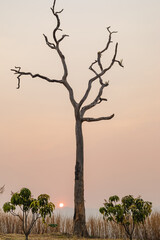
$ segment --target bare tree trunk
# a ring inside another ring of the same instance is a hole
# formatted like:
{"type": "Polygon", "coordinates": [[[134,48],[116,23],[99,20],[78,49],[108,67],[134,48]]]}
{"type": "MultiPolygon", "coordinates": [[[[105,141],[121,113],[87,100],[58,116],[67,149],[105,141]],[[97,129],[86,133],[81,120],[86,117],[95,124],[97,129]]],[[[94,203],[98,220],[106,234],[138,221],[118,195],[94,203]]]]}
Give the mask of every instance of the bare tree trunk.
{"type": "Polygon", "coordinates": [[[30,235],[26,234],[25,235],[25,240],[28,240],[28,236],[30,235]]]}
{"type": "Polygon", "coordinates": [[[74,197],[74,208],[75,206],[74,213],[74,228],[73,233],[78,236],[88,237],[88,234],[86,226],[85,212],[84,197],[84,179],[83,174],[84,176],[83,169],[84,156],[83,143],[82,124],[81,120],[80,119],[76,119],[76,130],[75,128],[76,134],[76,157],[75,174],[75,178],[74,197]]]}

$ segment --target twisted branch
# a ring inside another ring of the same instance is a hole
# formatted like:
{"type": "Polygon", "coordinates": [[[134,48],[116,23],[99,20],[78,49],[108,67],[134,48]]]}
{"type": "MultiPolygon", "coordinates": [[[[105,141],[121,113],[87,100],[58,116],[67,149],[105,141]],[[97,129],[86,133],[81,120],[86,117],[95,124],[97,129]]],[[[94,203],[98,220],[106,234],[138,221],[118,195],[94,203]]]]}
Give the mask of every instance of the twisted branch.
{"type": "Polygon", "coordinates": [[[54,42],[50,42],[45,34],[43,34],[47,47],[48,45],[51,49],[56,50],[56,51],[61,61],[63,69],[63,74],[61,79],[52,79],[40,74],[32,74],[31,72],[27,72],[21,71],[21,67],[16,67],[10,71],[12,71],[17,75],[18,83],[17,89],[21,88],[20,87],[21,77],[25,75],[31,76],[33,78],[40,78],[46,81],[54,83],[59,83],[64,85],[67,90],[69,94],[70,101],[74,108],[77,115],[77,112],[80,117],[81,117],[82,121],[95,121],[106,120],[111,119],[114,115],[112,114],[111,116],[107,117],[95,118],[97,119],[89,118],[85,118],[83,117],[86,111],[90,109],[104,101],[107,101],[107,99],[102,97],[103,92],[104,88],[108,86],[109,82],[104,83],[102,78],[105,74],[105,73],[111,69],[114,64],[118,62],[119,66],[123,67],[122,60],[117,60],[116,57],[117,57],[118,43],[115,44],[115,47],[113,57],[110,64],[107,67],[103,66],[102,61],[102,57],[103,53],[107,51],[110,46],[112,42],[112,34],[117,33],[116,31],[112,31],[111,32],[110,27],[111,26],[107,27],[108,34],[109,32],[108,40],[104,49],[103,49],[97,53],[97,57],[95,61],[90,64],[89,69],[93,72],[95,76],[91,78],[88,82],[88,86],[84,94],[79,103],[75,102],[74,94],[73,90],[71,86],[67,81],[68,73],[67,63],[66,62],[65,57],[60,48],[60,44],[65,38],[69,36],[70,35],[64,34],[59,38],[57,36],[57,32],[63,30],[60,28],[61,24],[59,16],[63,11],[63,9],[59,11],[56,11],[55,8],[56,4],[56,0],[54,0],[53,5],[51,9],[52,13],[56,19],[56,25],[53,31],[53,38],[54,42]],[[87,105],[82,107],[82,106],[88,97],[89,94],[92,88],[93,83],[99,79],[100,86],[96,97],[91,103],[87,105]],[[95,69],[96,64],[98,67],[99,71],[95,70],[95,69]]]}
{"type": "Polygon", "coordinates": [[[49,42],[47,37],[44,33],[43,35],[44,37],[47,45],[52,49],[55,49],[56,48],[54,43],[49,42]]]}
{"type": "Polygon", "coordinates": [[[105,48],[97,53],[97,59],[93,62],[91,64],[89,68],[95,75],[94,77],[90,79],[88,83],[88,87],[84,95],[79,104],[79,107],[81,107],[84,102],[87,98],[90,92],[92,87],[92,83],[98,79],[100,84],[99,91],[94,101],[87,105],[81,108],[81,115],[82,121],[95,121],[106,120],[111,119],[114,115],[113,113],[111,116],[102,118],[95,119],[89,118],[83,118],[85,112],[90,109],[104,101],[108,100],[104,98],[101,98],[103,91],[103,89],[109,85],[109,82],[103,83],[102,77],[106,74],[105,73],[111,69],[115,62],[119,62],[117,63],[123,68],[122,61],[119,61],[115,58],[117,57],[118,43],[116,43],[113,57],[109,66],[105,68],[103,66],[101,61],[102,55],[103,53],[107,51],[109,47],[112,42],[112,34],[117,33],[116,31],[110,31],[110,27],[107,28],[107,29],[109,33],[108,41],[105,48]],[[98,73],[94,68],[94,67],[96,64],[98,65],[100,72],[98,73]]]}
{"type": "Polygon", "coordinates": [[[102,53],[103,53],[108,50],[109,47],[112,42],[112,34],[117,33],[117,31],[112,31],[111,33],[110,29],[110,25],[108,28],[107,26],[107,29],[109,33],[108,41],[105,48],[101,51],[100,50],[97,54],[97,62],[99,66],[101,71],[103,70],[103,67],[101,61],[102,53]]]}
{"type": "MultiPolygon", "coordinates": [[[[94,101],[89,104],[85,106],[81,109],[81,117],[83,117],[84,113],[88,110],[92,108],[96,105],[100,103],[105,99],[103,98],[101,98],[103,91],[104,88],[108,86],[108,83],[104,84],[102,84],[100,88],[97,96],[94,100],[94,101]]],[[[105,101],[107,100],[106,98],[105,101]]]]}
{"type": "Polygon", "coordinates": [[[57,83],[61,83],[62,85],[63,81],[61,80],[51,79],[45,76],[38,74],[33,74],[30,72],[25,72],[21,71],[21,68],[19,67],[15,67],[15,69],[11,69],[12,72],[13,70],[14,74],[18,75],[17,77],[18,81],[18,85],[17,89],[21,88],[20,87],[20,77],[24,75],[28,76],[26,75],[28,75],[32,77],[33,78],[40,78],[49,82],[53,82],[52,83],[56,82],[57,83]]]}
{"type": "Polygon", "coordinates": [[[109,66],[105,68],[103,66],[101,60],[102,56],[102,52],[103,53],[107,51],[109,47],[112,42],[112,34],[117,33],[116,31],[110,31],[110,27],[107,28],[107,29],[109,33],[108,41],[105,48],[97,53],[97,59],[93,62],[91,64],[89,68],[95,75],[94,77],[90,79],[88,83],[88,87],[84,95],[79,103],[79,108],[81,107],[87,98],[90,92],[92,87],[92,83],[98,79],[99,79],[100,84],[103,85],[102,75],[103,76],[104,76],[106,72],[110,70],[116,61],[122,67],[123,67],[122,62],[123,61],[119,61],[115,58],[117,57],[118,43],[116,43],[113,57],[109,66]],[[98,64],[100,71],[99,73],[92,67],[97,64],[98,64]]]}
{"type": "Polygon", "coordinates": [[[56,26],[53,31],[53,39],[55,43],[53,43],[49,42],[47,36],[44,34],[43,34],[46,44],[52,49],[56,50],[61,61],[63,69],[63,74],[61,79],[60,80],[48,78],[48,77],[38,74],[32,74],[31,72],[27,72],[21,71],[21,68],[19,67],[15,67],[15,69],[11,69],[11,71],[12,71],[17,75],[18,83],[17,89],[21,88],[20,87],[21,76],[26,75],[28,75],[32,77],[32,78],[36,78],[36,77],[40,78],[49,82],[55,83],[59,83],[64,85],[68,91],[70,100],[74,108],[76,108],[77,104],[74,98],[74,95],[73,90],[70,85],[67,81],[68,74],[68,70],[66,62],[65,57],[60,49],[60,44],[64,39],[65,38],[69,36],[67,34],[63,34],[61,38],[58,39],[56,35],[57,33],[57,31],[62,31],[62,29],[60,27],[61,23],[60,22],[59,14],[62,13],[63,9],[59,11],[56,12],[55,9],[56,0],[54,0],[53,5],[52,9],[51,7],[52,12],[56,19],[56,26]]]}

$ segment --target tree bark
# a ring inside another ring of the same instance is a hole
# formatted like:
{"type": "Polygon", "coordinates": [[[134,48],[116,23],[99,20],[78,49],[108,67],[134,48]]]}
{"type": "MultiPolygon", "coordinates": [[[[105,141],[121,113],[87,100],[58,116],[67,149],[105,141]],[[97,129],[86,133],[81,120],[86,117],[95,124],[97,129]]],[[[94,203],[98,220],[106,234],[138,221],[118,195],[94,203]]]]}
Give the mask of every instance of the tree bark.
{"type": "Polygon", "coordinates": [[[85,212],[84,195],[84,176],[83,178],[84,172],[84,168],[83,164],[84,160],[83,138],[82,129],[82,123],[79,117],[78,119],[77,117],[76,122],[75,130],[76,134],[76,158],[75,173],[75,177],[74,196],[74,222],[74,227],[73,231],[74,235],[79,236],[88,237],[88,234],[86,226],[85,212]]]}

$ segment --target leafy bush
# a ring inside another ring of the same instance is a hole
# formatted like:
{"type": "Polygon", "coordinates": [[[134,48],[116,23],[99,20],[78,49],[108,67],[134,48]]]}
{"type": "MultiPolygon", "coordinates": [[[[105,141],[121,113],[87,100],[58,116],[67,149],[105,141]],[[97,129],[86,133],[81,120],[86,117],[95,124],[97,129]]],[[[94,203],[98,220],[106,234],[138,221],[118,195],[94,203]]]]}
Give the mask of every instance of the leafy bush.
{"type": "Polygon", "coordinates": [[[104,218],[108,221],[114,222],[123,226],[127,235],[128,236],[130,240],[132,240],[133,233],[135,229],[135,226],[139,224],[140,223],[144,223],[145,219],[151,214],[152,208],[152,203],[150,202],[145,202],[141,197],[135,198],[131,195],[126,196],[122,198],[121,203],[117,203],[121,200],[119,198],[116,194],[115,196],[111,196],[108,201],[106,199],[104,205],[104,207],[99,208],[100,213],[103,214],[104,218]]]}
{"type": "MultiPolygon", "coordinates": [[[[39,195],[37,199],[32,198],[31,192],[30,190],[26,188],[22,188],[19,193],[17,192],[13,194],[12,195],[10,202],[6,202],[3,206],[3,210],[7,213],[11,213],[12,215],[17,217],[21,220],[22,224],[22,229],[25,235],[26,239],[27,240],[30,233],[37,220],[40,218],[42,218],[44,224],[47,216],[51,217],[51,215],[55,209],[55,205],[51,202],[49,202],[49,195],[45,194],[43,194],[39,195]],[[21,210],[21,214],[20,214],[16,212],[16,208],[18,205],[21,210]],[[32,216],[31,221],[29,217],[31,214],[32,216]]],[[[54,223],[51,227],[55,226],[54,223]]]]}

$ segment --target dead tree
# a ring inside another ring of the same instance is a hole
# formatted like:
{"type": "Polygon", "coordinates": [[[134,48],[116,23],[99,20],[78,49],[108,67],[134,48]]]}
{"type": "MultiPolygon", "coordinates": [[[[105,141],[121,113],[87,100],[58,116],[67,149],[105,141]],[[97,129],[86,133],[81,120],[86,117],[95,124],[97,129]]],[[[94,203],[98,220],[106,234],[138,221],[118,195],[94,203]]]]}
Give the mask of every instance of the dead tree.
{"type": "Polygon", "coordinates": [[[62,31],[60,27],[61,24],[59,15],[62,13],[63,9],[60,11],[55,11],[56,0],[54,0],[51,10],[53,14],[56,19],[56,26],[53,31],[53,40],[49,41],[46,35],[44,35],[45,42],[50,49],[56,51],[61,61],[63,69],[63,73],[61,79],[47,78],[49,77],[39,74],[33,74],[29,72],[22,71],[20,67],[15,67],[15,69],[10,69],[17,75],[18,83],[18,88],[20,88],[21,77],[27,75],[33,78],[39,78],[51,83],[57,83],[63,85],[69,93],[69,98],[74,110],[75,122],[76,148],[76,154],[75,175],[74,198],[74,216],[73,220],[74,222],[74,226],[73,233],[78,236],[88,236],[88,233],[86,227],[85,213],[84,196],[84,163],[84,155],[83,142],[82,123],[85,122],[93,122],[105,120],[109,120],[113,118],[114,114],[107,116],[96,118],[89,117],[85,117],[85,114],[88,110],[105,101],[108,99],[102,97],[103,91],[109,84],[109,82],[104,82],[102,78],[113,66],[116,63],[123,68],[122,61],[117,60],[118,43],[115,44],[113,56],[109,65],[105,67],[102,61],[102,55],[107,51],[110,46],[112,42],[112,34],[116,33],[115,31],[111,31],[109,26],[107,29],[109,36],[105,48],[97,53],[96,60],[92,62],[88,69],[93,72],[93,77],[88,81],[88,85],[86,90],[83,96],[79,102],[75,101],[74,92],[68,80],[68,69],[65,57],[60,47],[61,43],[68,35],[64,34],[60,37],[57,36],[58,31],[62,31]],[[85,104],[86,99],[87,99],[92,88],[93,83],[97,81],[99,82],[99,87],[96,98],[89,104],[85,104]]]}

